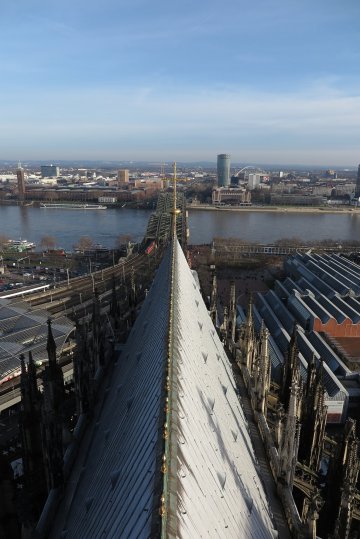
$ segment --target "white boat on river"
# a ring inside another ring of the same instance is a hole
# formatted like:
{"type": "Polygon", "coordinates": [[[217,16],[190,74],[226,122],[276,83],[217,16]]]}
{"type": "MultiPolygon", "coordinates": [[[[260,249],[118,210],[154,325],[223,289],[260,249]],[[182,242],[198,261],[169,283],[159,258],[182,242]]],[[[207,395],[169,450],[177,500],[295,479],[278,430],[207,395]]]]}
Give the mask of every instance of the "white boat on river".
{"type": "Polygon", "coordinates": [[[50,203],[41,203],[40,206],[41,208],[52,209],[58,209],[65,210],[63,209],[74,210],[106,210],[107,206],[102,205],[98,204],[90,204],[84,203],[84,204],[50,203]]]}

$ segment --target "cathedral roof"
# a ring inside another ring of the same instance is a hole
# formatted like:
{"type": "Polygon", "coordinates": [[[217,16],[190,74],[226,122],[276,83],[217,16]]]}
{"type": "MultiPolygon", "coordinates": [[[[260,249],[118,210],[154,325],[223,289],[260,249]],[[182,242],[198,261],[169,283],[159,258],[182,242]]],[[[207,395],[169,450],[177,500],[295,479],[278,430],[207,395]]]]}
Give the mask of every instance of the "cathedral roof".
{"type": "Polygon", "coordinates": [[[270,538],[275,536],[271,515],[242,408],[238,397],[229,362],[203,302],[201,293],[177,241],[168,249],[122,353],[111,373],[109,385],[104,391],[104,399],[95,415],[92,430],[80,451],[82,459],[75,467],[69,481],[64,502],[50,536],[67,539],[159,536],[192,538],[205,536],[214,537],[270,538]]]}

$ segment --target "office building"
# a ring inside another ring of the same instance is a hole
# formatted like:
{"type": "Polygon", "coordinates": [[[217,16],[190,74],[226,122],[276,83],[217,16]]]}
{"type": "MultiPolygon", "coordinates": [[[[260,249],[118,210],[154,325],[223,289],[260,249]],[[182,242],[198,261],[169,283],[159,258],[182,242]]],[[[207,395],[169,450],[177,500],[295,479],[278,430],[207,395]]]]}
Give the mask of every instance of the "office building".
{"type": "Polygon", "coordinates": [[[215,188],[212,193],[212,203],[215,205],[251,205],[251,196],[250,192],[243,188],[233,188],[229,189],[223,188],[215,188]]]}
{"type": "Polygon", "coordinates": [[[58,166],[52,165],[45,165],[41,166],[41,175],[43,178],[46,177],[56,177],[60,176],[60,169],[58,166]]]}
{"type": "Polygon", "coordinates": [[[258,188],[261,184],[265,182],[265,183],[269,181],[269,176],[265,174],[261,173],[250,173],[248,179],[248,186],[249,190],[252,190],[258,188]]]}
{"type": "Polygon", "coordinates": [[[130,183],[129,182],[129,170],[127,169],[121,169],[123,170],[118,170],[118,176],[117,174],[118,180],[118,184],[122,184],[121,185],[130,183]]]}
{"type": "Polygon", "coordinates": [[[219,154],[217,157],[217,167],[218,187],[228,187],[230,183],[230,155],[226,154],[219,154]]]}
{"type": "Polygon", "coordinates": [[[248,188],[249,190],[253,190],[257,188],[260,184],[261,180],[261,178],[260,174],[249,174],[248,181],[248,188]]]}

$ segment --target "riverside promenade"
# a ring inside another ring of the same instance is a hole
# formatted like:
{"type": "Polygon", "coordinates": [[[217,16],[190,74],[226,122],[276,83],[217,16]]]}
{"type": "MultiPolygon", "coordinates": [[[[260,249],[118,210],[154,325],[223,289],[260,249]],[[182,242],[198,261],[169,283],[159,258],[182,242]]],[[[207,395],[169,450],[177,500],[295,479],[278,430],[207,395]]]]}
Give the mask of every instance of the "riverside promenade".
{"type": "Polygon", "coordinates": [[[323,206],[325,207],[311,206],[259,206],[219,206],[208,204],[187,204],[187,210],[221,211],[244,212],[258,212],[281,213],[301,213],[332,214],[351,214],[360,215],[360,207],[337,207],[339,208],[323,206]]]}

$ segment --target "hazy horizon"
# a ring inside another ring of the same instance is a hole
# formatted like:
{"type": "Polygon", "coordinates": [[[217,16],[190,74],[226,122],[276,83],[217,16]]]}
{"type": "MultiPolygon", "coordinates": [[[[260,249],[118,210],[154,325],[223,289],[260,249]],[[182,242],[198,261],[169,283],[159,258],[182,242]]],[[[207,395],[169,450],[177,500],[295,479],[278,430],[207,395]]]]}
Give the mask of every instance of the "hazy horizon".
{"type": "MultiPolygon", "coordinates": [[[[51,165],[63,167],[81,167],[86,165],[90,168],[112,167],[116,168],[127,167],[131,168],[142,167],[159,168],[163,165],[166,167],[172,167],[174,161],[170,159],[166,161],[129,160],[104,160],[100,159],[94,160],[77,158],[79,159],[54,159],[50,160],[38,159],[26,159],[22,161],[10,159],[0,159],[0,169],[6,165],[15,168],[19,163],[23,168],[39,167],[42,165],[51,165]]],[[[251,163],[239,162],[231,160],[231,169],[250,167],[267,170],[297,170],[312,171],[333,169],[339,171],[344,171],[355,172],[359,165],[340,165],[322,164],[318,165],[314,164],[292,163],[251,163]]],[[[217,165],[216,160],[185,161],[176,161],[178,167],[211,168],[216,169],[217,165]]]]}

